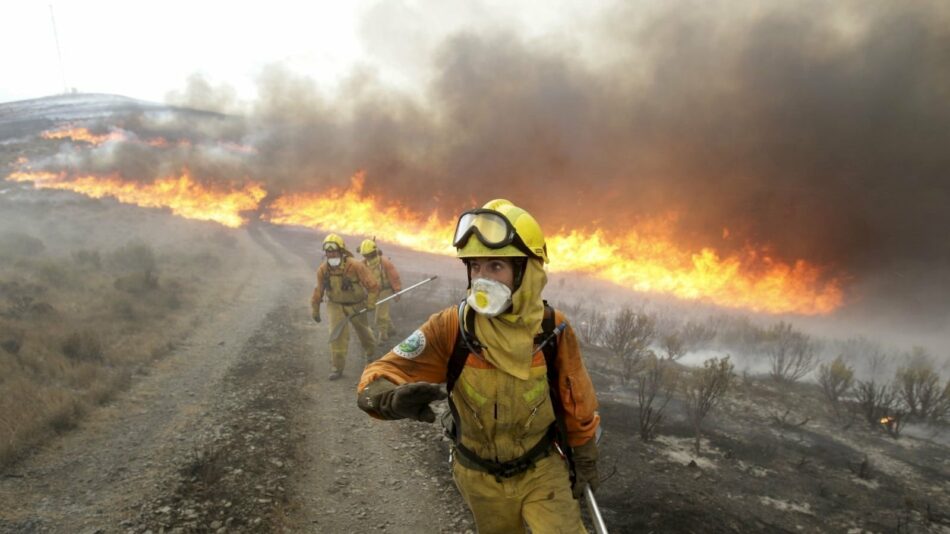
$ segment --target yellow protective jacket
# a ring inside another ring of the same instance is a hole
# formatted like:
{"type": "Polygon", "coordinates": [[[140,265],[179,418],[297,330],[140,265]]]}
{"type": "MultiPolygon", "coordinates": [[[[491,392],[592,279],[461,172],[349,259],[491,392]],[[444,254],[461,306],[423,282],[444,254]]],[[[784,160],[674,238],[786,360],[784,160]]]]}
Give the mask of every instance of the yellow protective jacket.
{"type": "Polygon", "coordinates": [[[375,302],[379,291],[379,284],[366,266],[362,263],[347,257],[341,267],[333,268],[325,261],[318,267],[316,284],[311,299],[311,306],[315,307],[319,305],[325,294],[330,302],[346,305],[364,304],[369,300],[375,302]]]}
{"type": "MultiPolygon", "coordinates": [[[[496,368],[476,354],[470,354],[451,394],[461,417],[461,443],[483,458],[504,463],[521,456],[542,438],[554,420],[543,352],[534,354],[529,380],[521,380],[496,368]]],[[[358,393],[375,380],[383,378],[397,385],[413,382],[445,383],[447,367],[459,331],[457,308],[450,307],[430,317],[417,331],[386,355],[365,368],[358,386],[358,393]]],[[[592,383],[582,360],[578,342],[569,324],[559,336],[556,361],[560,394],[568,437],[568,446],[578,447],[594,437],[600,419],[596,411],[598,404],[592,383]]],[[[566,321],[562,313],[555,311],[555,325],[566,321]]]]}
{"type": "Polygon", "coordinates": [[[399,292],[402,289],[400,277],[393,263],[385,257],[378,255],[373,258],[363,260],[365,265],[369,268],[376,280],[379,282],[381,290],[391,289],[395,292],[399,292]]]}

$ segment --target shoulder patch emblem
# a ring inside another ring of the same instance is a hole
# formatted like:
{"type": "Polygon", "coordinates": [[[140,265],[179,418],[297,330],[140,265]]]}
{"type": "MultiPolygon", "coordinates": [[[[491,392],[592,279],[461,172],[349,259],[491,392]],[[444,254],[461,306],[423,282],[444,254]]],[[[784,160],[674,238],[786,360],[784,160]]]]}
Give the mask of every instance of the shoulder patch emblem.
{"type": "Polygon", "coordinates": [[[424,351],[426,344],[426,339],[424,333],[420,330],[417,329],[403,341],[393,348],[393,352],[399,356],[409,359],[413,359],[424,351]]]}

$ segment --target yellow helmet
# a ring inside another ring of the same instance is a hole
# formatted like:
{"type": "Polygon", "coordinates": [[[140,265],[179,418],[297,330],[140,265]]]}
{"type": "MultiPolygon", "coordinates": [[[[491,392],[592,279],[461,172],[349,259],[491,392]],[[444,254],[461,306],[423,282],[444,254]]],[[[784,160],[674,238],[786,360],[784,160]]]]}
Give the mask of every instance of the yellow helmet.
{"type": "Polygon", "coordinates": [[[377,246],[374,240],[370,239],[365,239],[360,245],[358,251],[361,255],[366,256],[370,255],[374,253],[378,250],[377,246]]]}
{"type": "Polygon", "coordinates": [[[453,242],[459,258],[484,257],[533,257],[548,263],[548,259],[544,236],[539,224],[529,213],[504,199],[496,199],[485,204],[482,208],[466,211],[459,218],[453,242]],[[470,239],[473,235],[478,239],[470,239]]]}
{"type": "Polygon", "coordinates": [[[324,251],[335,250],[340,250],[342,251],[346,249],[344,240],[337,234],[332,233],[327,235],[323,241],[322,248],[324,251]]]}

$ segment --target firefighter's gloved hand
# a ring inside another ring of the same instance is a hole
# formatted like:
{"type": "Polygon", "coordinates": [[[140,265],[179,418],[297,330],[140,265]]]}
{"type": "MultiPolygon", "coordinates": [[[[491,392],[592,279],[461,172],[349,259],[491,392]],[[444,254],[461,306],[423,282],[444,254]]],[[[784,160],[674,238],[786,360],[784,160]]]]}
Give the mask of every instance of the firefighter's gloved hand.
{"type": "Polygon", "coordinates": [[[596,491],[600,481],[597,469],[598,451],[597,446],[593,438],[586,443],[577,447],[573,448],[573,457],[575,472],[575,482],[573,488],[572,487],[574,499],[583,499],[585,487],[589,485],[593,491],[596,491]]]}
{"type": "Polygon", "coordinates": [[[374,299],[370,299],[366,302],[366,306],[367,311],[374,311],[376,308],[376,303],[374,299]]]}
{"type": "Polygon", "coordinates": [[[321,318],[319,308],[318,306],[312,309],[312,317],[315,322],[319,323],[321,322],[321,318]]]}
{"type": "Polygon", "coordinates": [[[377,379],[366,387],[360,394],[357,405],[366,412],[391,420],[408,418],[430,423],[435,421],[435,415],[429,404],[434,401],[444,399],[448,396],[440,385],[422,382],[404,384],[397,387],[384,379],[377,379]]]}

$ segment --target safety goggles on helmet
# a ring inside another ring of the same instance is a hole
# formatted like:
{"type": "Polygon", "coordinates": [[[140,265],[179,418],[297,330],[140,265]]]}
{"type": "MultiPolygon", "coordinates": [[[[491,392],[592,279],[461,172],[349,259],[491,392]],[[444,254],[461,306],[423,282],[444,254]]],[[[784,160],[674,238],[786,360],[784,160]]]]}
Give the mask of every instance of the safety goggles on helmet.
{"type": "Polygon", "coordinates": [[[491,209],[479,208],[464,212],[460,217],[456,227],[453,242],[454,248],[461,248],[466,244],[472,235],[476,236],[482,244],[493,249],[499,249],[512,244],[527,255],[533,257],[539,257],[527,247],[509,220],[500,213],[491,209]]]}

